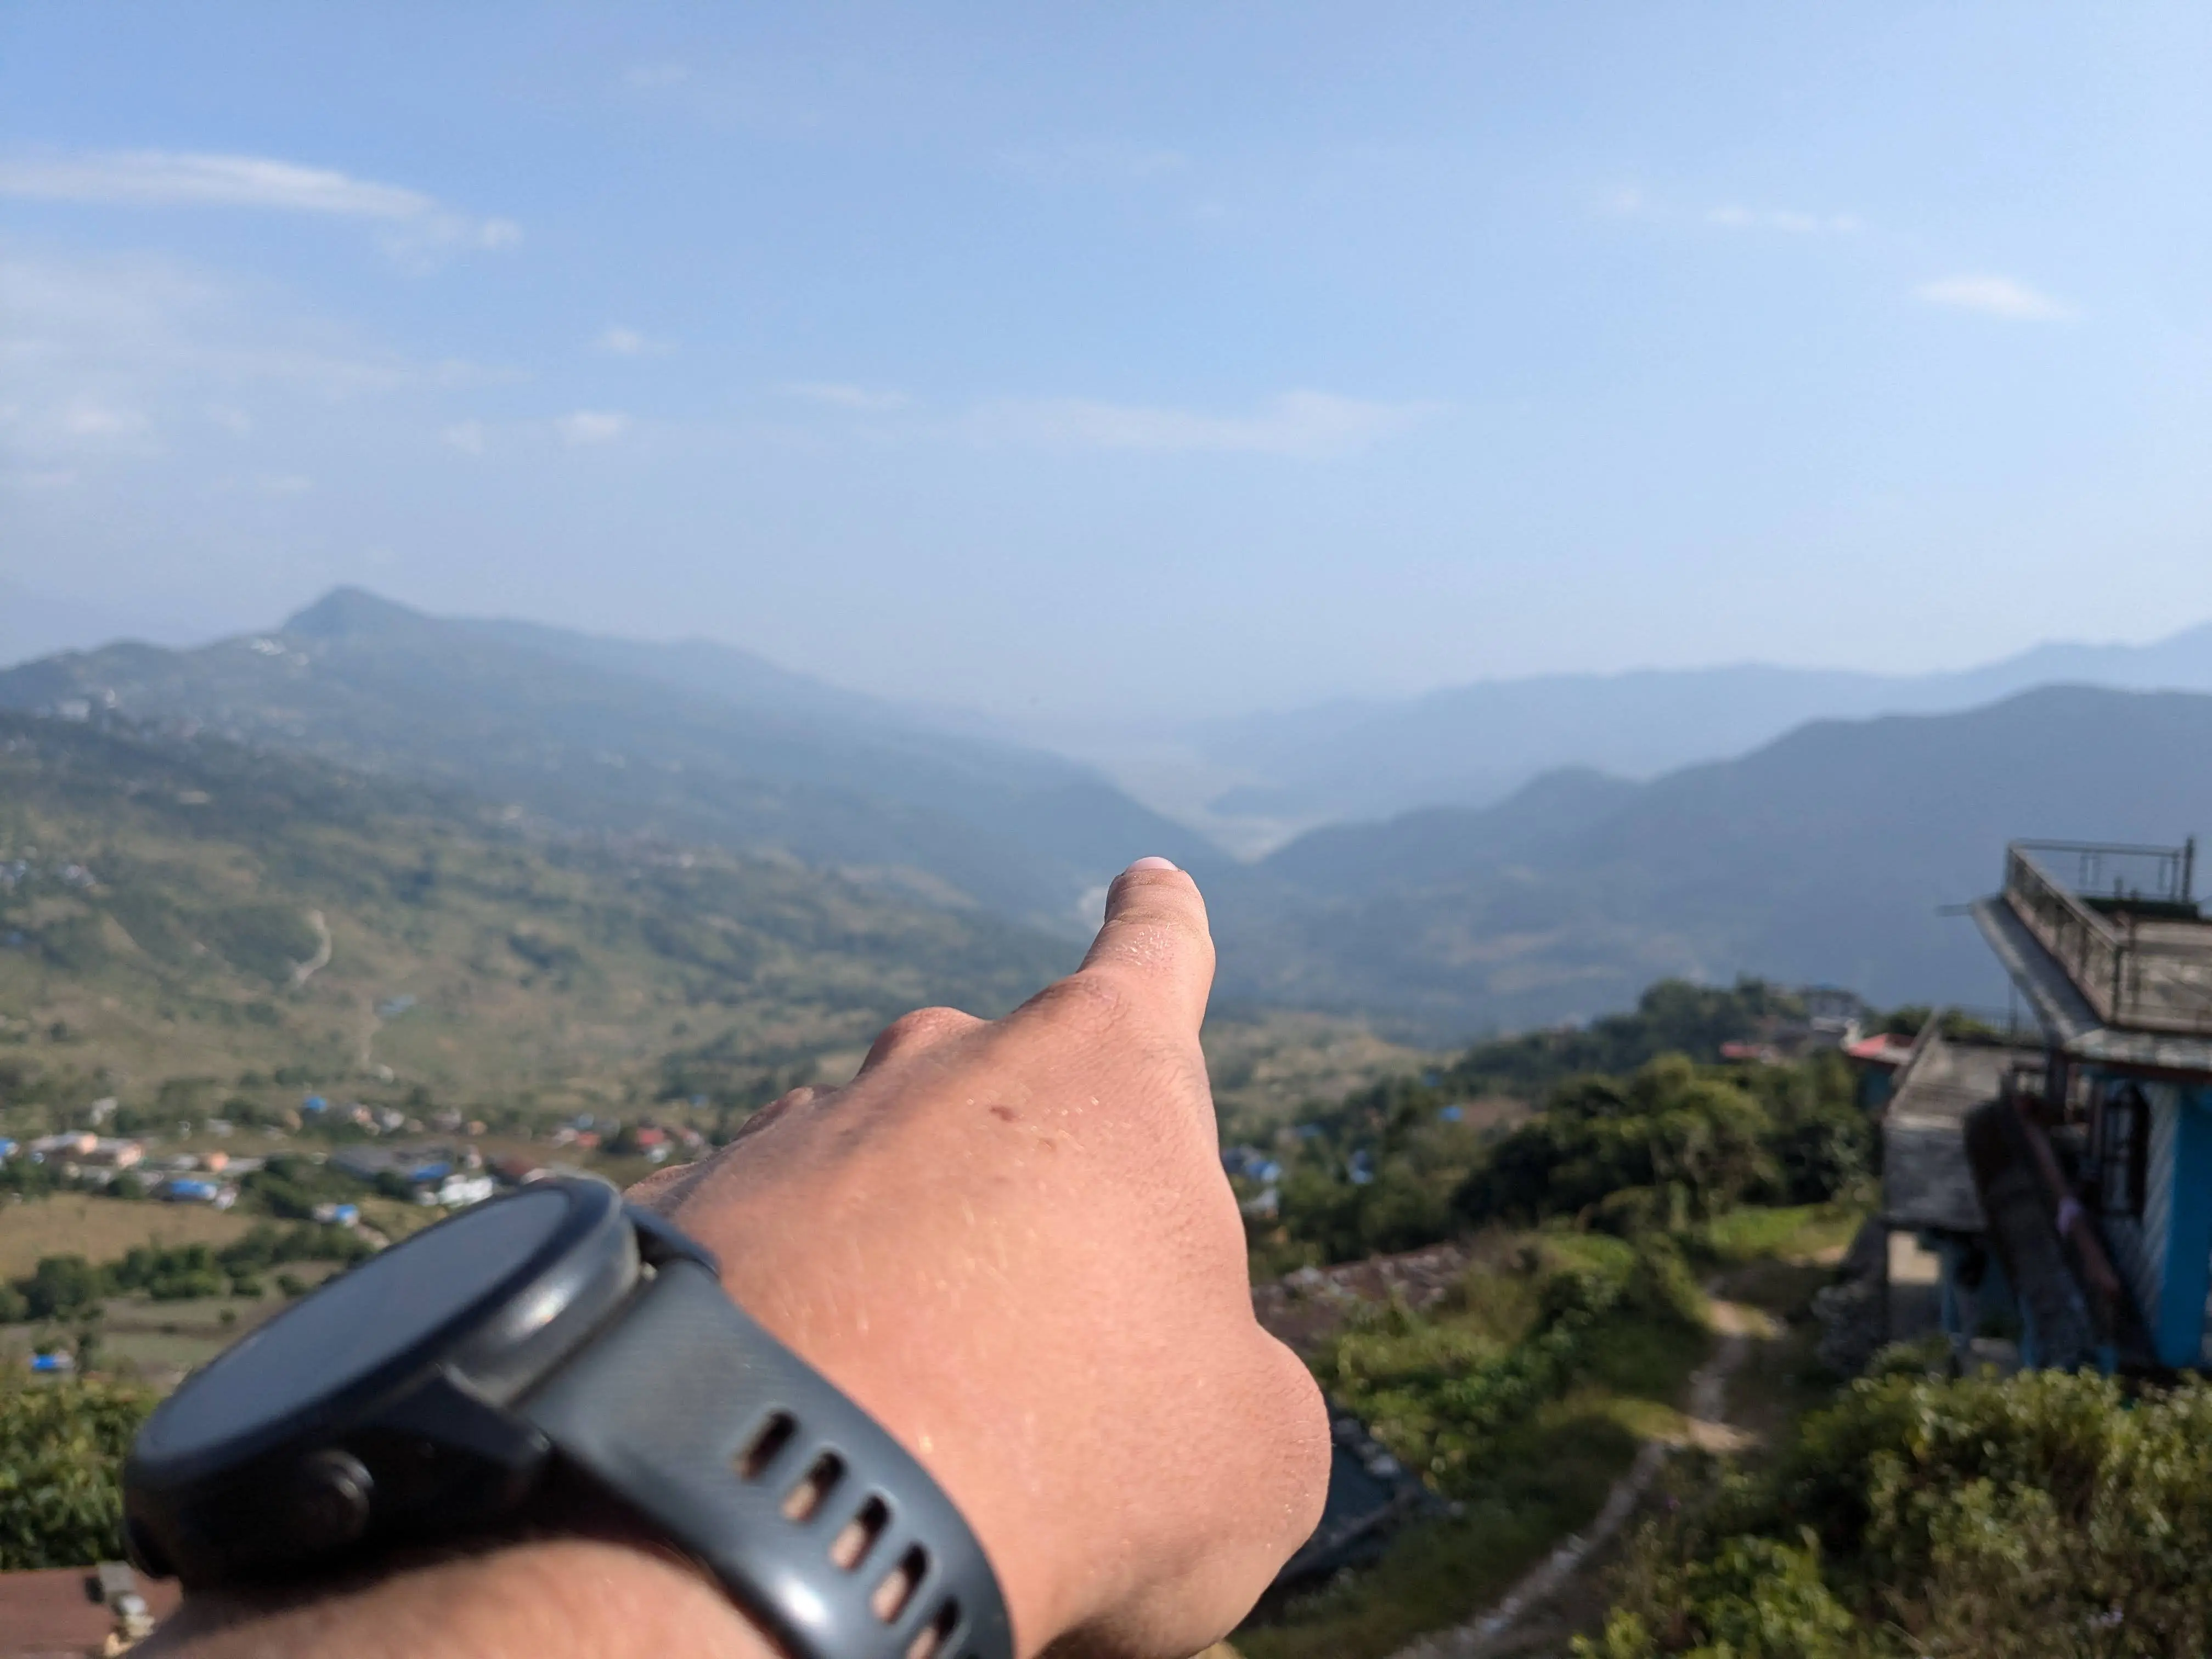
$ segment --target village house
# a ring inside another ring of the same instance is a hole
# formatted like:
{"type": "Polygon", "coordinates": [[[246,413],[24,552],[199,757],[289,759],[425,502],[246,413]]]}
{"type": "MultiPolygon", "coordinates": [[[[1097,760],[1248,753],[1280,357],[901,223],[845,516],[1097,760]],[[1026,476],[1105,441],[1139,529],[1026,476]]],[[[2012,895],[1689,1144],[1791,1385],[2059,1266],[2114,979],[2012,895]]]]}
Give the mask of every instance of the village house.
{"type": "Polygon", "coordinates": [[[1998,1031],[1938,1012],[1898,1067],[1883,1110],[1885,1268],[1894,1328],[1900,1278],[1925,1277],[1937,1322],[1964,1355],[1979,1337],[2008,1334],[2026,1365],[2157,1370],[2203,1364],[2212,1353],[2212,932],[2193,893],[2195,849],[2017,842],[2007,849],[2002,887],[1971,909],[2028,1017],[2020,1030],[1998,1031]]]}

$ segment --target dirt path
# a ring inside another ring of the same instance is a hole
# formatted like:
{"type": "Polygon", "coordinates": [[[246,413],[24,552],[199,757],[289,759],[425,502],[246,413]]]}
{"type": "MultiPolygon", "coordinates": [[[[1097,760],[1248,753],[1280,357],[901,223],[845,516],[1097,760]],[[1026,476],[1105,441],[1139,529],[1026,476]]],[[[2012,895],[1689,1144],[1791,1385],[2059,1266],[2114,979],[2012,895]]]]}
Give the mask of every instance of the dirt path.
{"type": "MultiPolygon", "coordinates": [[[[1585,1533],[1569,1535],[1547,1558],[1528,1571],[1492,1609],[1465,1624],[1419,1638],[1393,1656],[1393,1659],[1473,1659],[1496,1652],[1526,1614],[1552,1599],[1600,1548],[1613,1540],[1642,1502],[1672,1449],[1666,1442],[1653,1439],[1641,1447],[1629,1471],[1614,1482],[1602,1507],[1585,1533]]],[[[1709,1301],[1710,1321],[1720,1339],[1711,1358],[1691,1376],[1686,1404],[1688,1440],[1704,1449],[1717,1452],[1738,1449],[1747,1437],[1724,1420],[1726,1383],[1750,1352],[1751,1337],[1766,1328],[1763,1315],[1742,1304],[1715,1298],[1709,1301]]]]}
{"type": "Polygon", "coordinates": [[[318,949],[308,960],[293,964],[291,985],[294,991],[303,988],[315,974],[330,963],[332,952],[332,939],[323,913],[319,909],[307,912],[307,919],[318,938],[318,949]]]}

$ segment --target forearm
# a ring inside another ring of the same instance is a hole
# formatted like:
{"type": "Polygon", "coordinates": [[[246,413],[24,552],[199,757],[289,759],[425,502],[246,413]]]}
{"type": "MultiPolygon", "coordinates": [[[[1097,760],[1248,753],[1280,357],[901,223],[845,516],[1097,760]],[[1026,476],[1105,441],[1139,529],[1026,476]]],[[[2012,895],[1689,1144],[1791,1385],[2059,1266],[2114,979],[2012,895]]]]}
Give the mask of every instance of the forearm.
{"type": "Polygon", "coordinates": [[[348,1589],[319,1591],[290,1604],[196,1598],[141,1651],[191,1659],[541,1659],[587,1654],[593,1659],[778,1659],[778,1650],[708,1578],[670,1555],[621,1542],[580,1538],[521,1542],[477,1556],[413,1567],[348,1589]]]}

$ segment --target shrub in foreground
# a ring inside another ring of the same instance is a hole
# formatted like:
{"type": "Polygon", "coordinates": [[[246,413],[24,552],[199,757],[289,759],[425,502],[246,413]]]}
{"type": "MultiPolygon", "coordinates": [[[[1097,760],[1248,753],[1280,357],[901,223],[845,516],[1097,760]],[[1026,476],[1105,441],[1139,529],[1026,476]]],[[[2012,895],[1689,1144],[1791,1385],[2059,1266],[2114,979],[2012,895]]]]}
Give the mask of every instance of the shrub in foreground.
{"type": "Polygon", "coordinates": [[[1665,1653],[1715,1659],[1835,1659],[1857,1655],[1999,1656],[2003,1659],[2121,1659],[2212,1652],[2212,1385],[2198,1382],[2130,1396],[2111,1379],[2034,1371],[2010,1379],[1894,1376],[1859,1382],[1833,1407],[1806,1419],[1790,1452],[1769,1476],[1714,1473],[1676,1519],[1644,1534],[1624,1571],[1620,1599],[1602,1638],[1577,1648],[1589,1659],[1643,1659],[1665,1653]]]}
{"type": "Polygon", "coordinates": [[[99,1379],[51,1381],[0,1380],[0,1571],[82,1565],[120,1556],[120,1468],[132,1437],[155,1402],[155,1394],[143,1388],[99,1379]]]}

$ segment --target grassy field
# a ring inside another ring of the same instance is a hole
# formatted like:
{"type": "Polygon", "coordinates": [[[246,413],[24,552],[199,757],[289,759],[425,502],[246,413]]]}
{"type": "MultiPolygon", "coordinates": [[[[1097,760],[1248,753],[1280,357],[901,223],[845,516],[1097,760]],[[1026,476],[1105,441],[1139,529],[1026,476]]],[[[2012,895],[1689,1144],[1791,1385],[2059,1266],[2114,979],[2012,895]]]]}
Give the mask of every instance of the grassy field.
{"type": "Polygon", "coordinates": [[[1685,1241],[1691,1249],[1718,1264],[1741,1264],[1763,1261],[1811,1262],[1838,1259],[1863,1220],[1864,1210],[1847,1203],[1790,1206],[1742,1206],[1701,1225],[1685,1241]]]}
{"type": "MultiPolygon", "coordinates": [[[[74,1350],[80,1334],[88,1327],[97,1330],[98,1352],[93,1366],[99,1373],[137,1377],[165,1389],[287,1305],[288,1298],[276,1288],[270,1274],[271,1289],[258,1297],[224,1296],[161,1303],[138,1297],[112,1297],[102,1304],[99,1320],[0,1326],[0,1364],[22,1365],[40,1346],[52,1345],[74,1350]]],[[[283,1271],[313,1285],[338,1269],[331,1263],[307,1261],[286,1265],[283,1271]]]]}
{"type": "Polygon", "coordinates": [[[228,1243],[247,1231],[258,1218],[204,1206],[66,1194],[26,1200],[0,1200],[0,1280],[29,1273],[40,1257],[77,1253],[95,1262],[112,1261],[137,1244],[228,1243]]]}

